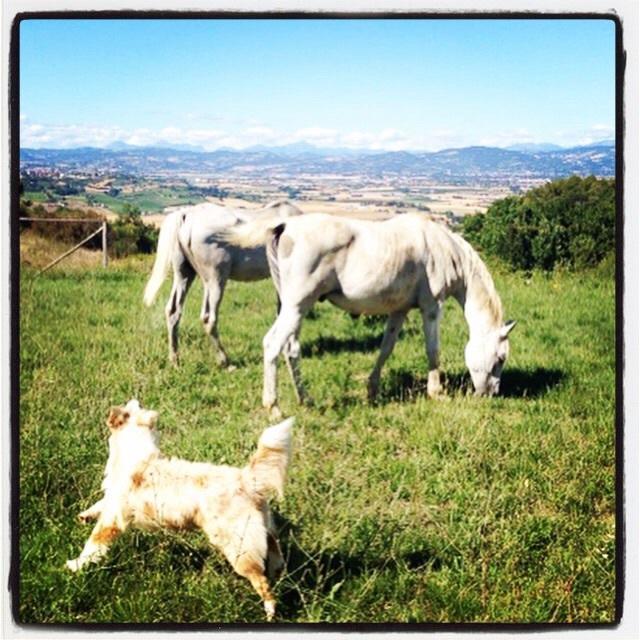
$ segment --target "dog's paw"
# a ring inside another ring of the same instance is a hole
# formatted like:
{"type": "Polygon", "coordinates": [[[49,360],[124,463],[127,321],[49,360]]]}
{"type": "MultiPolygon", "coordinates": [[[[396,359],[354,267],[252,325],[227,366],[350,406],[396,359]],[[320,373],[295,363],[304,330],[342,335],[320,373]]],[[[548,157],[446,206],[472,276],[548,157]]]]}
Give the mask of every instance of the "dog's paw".
{"type": "Polygon", "coordinates": [[[65,565],[67,569],[74,573],[80,570],[81,566],[81,565],[78,559],[74,559],[66,561],[65,565]]]}
{"type": "Polygon", "coordinates": [[[275,614],[275,601],[269,600],[264,602],[264,606],[266,614],[266,618],[269,622],[273,621],[275,614]]]}
{"type": "Polygon", "coordinates": [[[79,523],[84,524],[88,523],[96,519],[96,515],[88,511],[83,511],[77,515],[77,519],[79,523]]]}

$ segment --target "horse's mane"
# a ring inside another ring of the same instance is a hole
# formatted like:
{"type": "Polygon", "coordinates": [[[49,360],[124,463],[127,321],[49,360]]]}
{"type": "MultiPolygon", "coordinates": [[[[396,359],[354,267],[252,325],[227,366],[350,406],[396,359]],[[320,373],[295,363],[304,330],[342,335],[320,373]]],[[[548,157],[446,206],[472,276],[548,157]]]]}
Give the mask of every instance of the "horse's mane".
{"type": "Polygon", "coordinates": [[[503,315],[502,305],[491,276],[486,266],[480,257],[470,244],[458,234],[454,233],[443,224],[431,219],[432,231],[427,233],[427,240],[431,251],[439,254],[439,263],[444,270],[443,276],[450,287],[458,278],[463,278],[466,285],[466,299],[472,298],[481,310],[486,311],[495,325],[501,324],[503,315]]]}
{"type": "Polygon", "coordinates": [[[457,245],[459,246],[466,256],[466,267],[467,295],[475,298],[480,303],[480,308],[487,311],[495,325],[501,325],[503,318],[503,312],[501,300],[496,290],[492,277],[483,261],[473,247],[463,238],[457,234],[452,233],[457,245]]]}

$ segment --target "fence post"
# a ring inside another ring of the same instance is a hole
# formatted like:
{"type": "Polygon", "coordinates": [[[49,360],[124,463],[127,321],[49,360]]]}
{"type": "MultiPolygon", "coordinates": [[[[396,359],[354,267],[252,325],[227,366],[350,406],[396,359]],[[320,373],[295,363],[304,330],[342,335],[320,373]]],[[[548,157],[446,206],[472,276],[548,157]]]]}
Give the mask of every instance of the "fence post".
{"type": "Polygon", "coordinates": [[[106,268],[108,263],[107,246],[107,224],[106,219],[102,225],[102,240],[103,262],[103,267],[106,268]]]}

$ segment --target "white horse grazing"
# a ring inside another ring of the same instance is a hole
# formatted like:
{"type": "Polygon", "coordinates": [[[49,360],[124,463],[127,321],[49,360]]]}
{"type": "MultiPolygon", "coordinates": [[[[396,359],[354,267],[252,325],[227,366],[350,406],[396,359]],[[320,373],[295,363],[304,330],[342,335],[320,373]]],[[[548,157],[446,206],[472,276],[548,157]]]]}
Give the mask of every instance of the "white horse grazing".
{"type": "Polygon", "coordinates": [[[509,351],[508,335],[516,322],[503,323],[501,303],[488,270],[478,255],[466,241],[442,225],[419,214],[403,214],[389,220],[375,222],[342,218],[319,213],[311,213],[285,221],[265,219],[234,227],[228,234],[230,241],[243,247],[253,247],[266,244],[272,277],[281,300],[281,308],[276,321],[264,338],[264,374],[263,405],[277,412],[276,365],[278,355],[287,345],[298,398],[304,397],[298,369],[299,348],[295,348],[303,316],[318,299],[326,299],[344,310],[356,314],[386,314],[388,318],[379,356],[369,379],[369,396],[373,399],[377,394],[382,366],[391,353],[406,315],[411,308],[418,308],[422,315],[429,366],[427,395],[434,396],[441,392],[439,369],[439,325],[443,301],[453,295],[463,308],[470,332],[465,357],[477,395],[493,395],[498,392],[502,369],[509,351]]]}
{"type": "Polygon", "coordinates": [[[169,346],[169,359],[176,364],[178,360],[178,327],[185,298],[196,274],[200,276],[203,283],[204,293],[201,317],[205,331],[211,337],[218,363],[222,366],[228,365],[228,358],[220,342],[217,330],[218,310],[227,280],[252,281],[269,277],[269,268],[264,248],[245,249],[230,245],[224,239],[222,233],[235,225],[260,218],[266,215],[272,220],[302,214],[298,208],[286,201],[276,201],[259,210],[233,209],[210,203],[181,208],[168,214],[163,221],[159,235],[157,253],[152,272],[144,293],[144,303],[148,306],[152,305],[166,276],[170,262],[173,266],[174,274],[173,287],[165,309],[169,346]]]}

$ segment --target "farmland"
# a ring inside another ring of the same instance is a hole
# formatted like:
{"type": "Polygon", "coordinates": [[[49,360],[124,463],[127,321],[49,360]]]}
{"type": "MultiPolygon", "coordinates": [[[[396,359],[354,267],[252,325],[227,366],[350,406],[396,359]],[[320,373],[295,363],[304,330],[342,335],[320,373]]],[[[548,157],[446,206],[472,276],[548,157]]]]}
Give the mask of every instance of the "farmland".
{"type": "MultiPolygon", "coordinates": [[[[395,351],[383,371],[381,398],[375,406],[366,401],[366,382],[383,332],[377,319],[353,318],[323,302],[302,325],[302,373],[315,404],[299,408],[283,369],[279,382],[284,413],[297,416],[292,463],[284,500],[275,505],[276,522],[287,566],[275,589],[280,623],[410,622],[611,622],[615,616],[615,401],[614,282],[611,261],[583,273],[513,273],[498,262],[488,262],[508,316],[518,320],[499,398],[472,397],[462,355],[467,331],[460,308],[447,302],[442,327],[442,362],[447,394],[439,402],[426,398],[426,361],[419,314],[410,314],[395,351]]],[[[237,465],[246,463],[268,418],[260,407],[262,371],[261,339],[273,320],[275,297],[271,283],[229,284],[221,309],[220,334],[236,370],[218,370],[198,319],[201,285],[194,284],[181,326],[181,367],[168,364],[162,302],[147,310],[140,303],[152,258],[135,256],[112,263],[107,270],[82,263],[62,266],[37,278],[31,267],[22,268],[20,305],[20,620],[25,623],[158,622],[197,623],[264,622],[262,607],[253,590],[198,533],[128,533],[118,540],[104,563],[76,576],[64,571],[64,561],[76,556],[89,532],[74,516],[97,499],[107,451],[105,420],[109,407],[135,397],[160,413],[161,446],[167,455],[237,465]]],[[[170,287],[167,281],[159,298],[165,301],[170,287]]]]}

